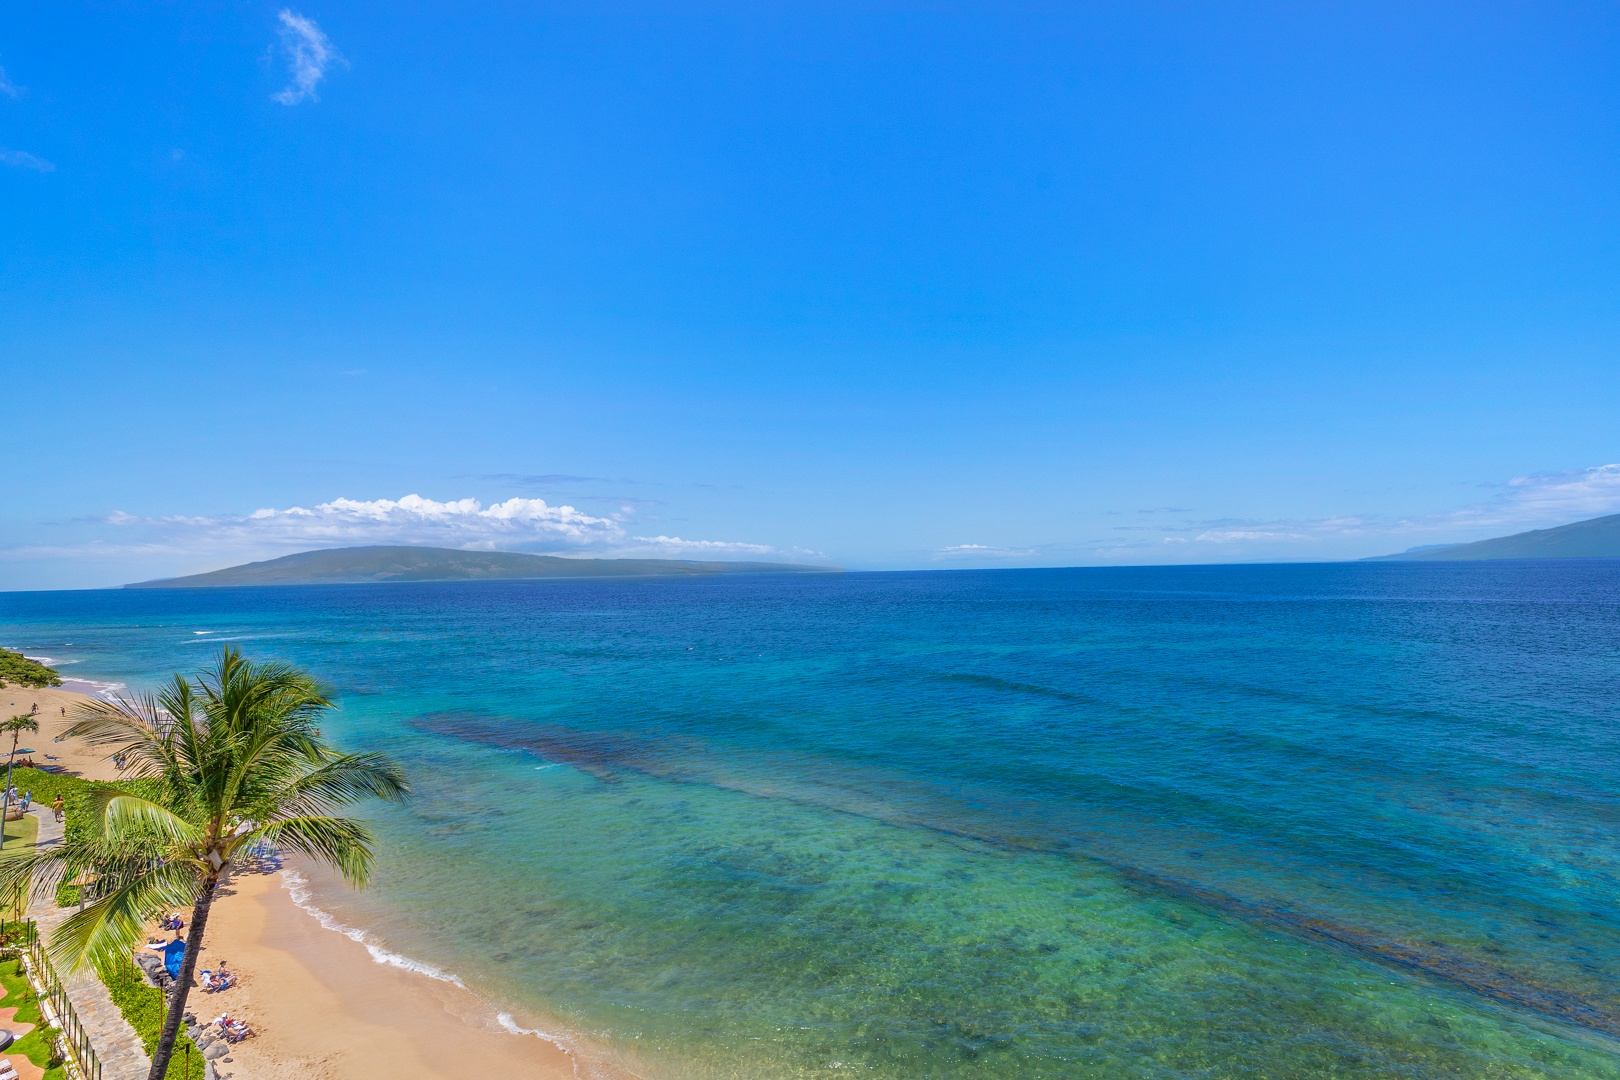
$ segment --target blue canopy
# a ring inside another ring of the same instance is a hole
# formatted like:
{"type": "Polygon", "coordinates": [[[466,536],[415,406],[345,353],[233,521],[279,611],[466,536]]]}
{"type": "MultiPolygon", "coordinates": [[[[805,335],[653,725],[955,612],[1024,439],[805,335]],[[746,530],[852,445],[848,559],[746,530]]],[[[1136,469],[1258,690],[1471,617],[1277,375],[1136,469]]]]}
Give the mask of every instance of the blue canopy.
{"type": "Polygon", "coordinates": [[[173,978],[178,978],[186,944],[181,940],[177,939],[167,944],[163,951],[165,968],[173,978]]]}

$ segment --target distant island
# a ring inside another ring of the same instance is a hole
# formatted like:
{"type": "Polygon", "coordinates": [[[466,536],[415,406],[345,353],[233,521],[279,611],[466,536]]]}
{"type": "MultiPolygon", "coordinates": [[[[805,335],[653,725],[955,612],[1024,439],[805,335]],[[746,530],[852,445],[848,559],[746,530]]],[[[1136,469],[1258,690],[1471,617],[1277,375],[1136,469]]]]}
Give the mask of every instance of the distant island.
{"type": "Polygon", "coordinates": [[[128,584],[125,589],[165,589],[249,586],[486,580],[522,580],[592,577],[687,577],[738,574],[835,572],[834,568],[777,563],[635,559],[570,558],[512,552],[476,551],[407,546],[373,546],[310,551],[194,575],[128,584]]]}
{"type": "Polygon", "coordinates": [[[1365,561],[1465,561],[1543,559],[1620,558],[1620,513],[1547,529],[1531,531],[1464,544],[1420,547],[1398,554],[1379,556],[1365,561]]]}

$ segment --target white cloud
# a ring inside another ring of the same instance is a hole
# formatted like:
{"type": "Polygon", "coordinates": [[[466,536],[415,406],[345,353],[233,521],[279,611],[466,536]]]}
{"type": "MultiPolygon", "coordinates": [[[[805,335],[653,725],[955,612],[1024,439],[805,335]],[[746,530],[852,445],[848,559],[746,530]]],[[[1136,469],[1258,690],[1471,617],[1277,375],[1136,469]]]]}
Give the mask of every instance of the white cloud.
{"type": "Polygon", "coordinates": [[[1590,468],[1553,473],[1533,474],[1515,478],[1508,483],[1506,491],[1496,503],[1510,514],[1526,521],[1548,521],[1600,516],[1620,512],[1620,464],[1610,464],[1590,468]]]}
{"type": "Polygon", "coordinates": [[[1306,533],[1273,530],[1241,529],[1217,529],[1203,532],[1193,538],[1195,542],[1212,543],[1227,543],[1261,541],[1283,541],[1306,540],[1313,538],[1306,533]]]}
{"type": "Polygon", "coordinates": [[[1207,522],[1186,528],[1195,544],[1319,544],[1361,538],[1391,543],[1458,543],[1557,525],[1620,512],[1620,463],[1587,468],[1521,476],[1498,485],[1494,497],[1471,505],[1410,518],[1363,515],[1291,520],[1231,520],[1207,522]]]}
{"type": "Polygon", "coordinates": [[[521,550],[573,554],[701,558],[820,557],[817,553],[753,543],[632,535],[629,514],[598,516],[541,499],[515,497],[486,506],[473,497],[440,502],[414,494],[397,499],[362,500],[339,498],[310,507],[263,508],[241,516],[182,516],[144,517],[117,510],[100,520],[117,529],[119,540],[65,546],[58,551],[44,548],[16,549],[7,554],[41,557],[98,554],[120,555],[178,553],[250,559],[314,548],[390,544],[425,545],[477,550],[521,550]]]}
{"type": "MultiPolygon", "coordinates": [[[[632,537],[633,543],[647,550],[672,554],[721,556],[726,555],[747,555],[758,556],[778,554],[777,549],[766,545],[736,542],[697,540],[691,541],[676,537],[661,535],[654,537],[632,537]]],[[[798,552],[802,554],[811,554],[807,552],[798,552]]]]}
{"type": "Polygon", "coordinates": [[[316,89],[331,64],[342,60],[334,45],[314,21],[289,9],[282,9],[279,13],[281,43],[289,64],[289,84],[271,98],[289,107],[308,100],[318,100],[316,89]]]}
{"type": "Polygon", "coordinates": [[[30,169],[43,173],[48,173],[55,170],[54,164],[29,153],[22,151],[0,149],[0,164],[30,169]]]}
{"type": "Polygon", "coordinates": [[[936,550],[933,554],[933,559],[994,558],[1017,558],[1038,555],[1037,548],[1018,549],[971,543],[947,546],[936,550]]]}
{"type": "Polygon", "coordinates": [[[7,76],[3,68],[0,68],[0,95],[15,99],[20,98],[22,94],[22,89],[11,82],[7,76]]]}
{"type": "Polygon", "coordinates": [[[1411,517],[1382,514],[1343,514],[1324,518],[1186,520],[1178,524],[1115,526],[1112,531],[1144,535],[1092,543],[1055,543],[1024,549],[960,543],[933,551],[933,561],[984,562],[999,559],[1029,559],[1044,563],[1098,560],[1109,563],[1172,561],[1237,561],[1255,559],[1340,559],[1395,552],[1418,545],[1459,543],[1522,532],[1620,512],[1620,463],[1556,472],[1531,474],[1485,486],[1490,496],[1472,504],[1411,517]]]}
{"type": "Polygon", "coordinates": [[[311,507],[263,508],[241,517],[186,517],[140,518],[120,512],[110,515],[107,522],[125,527],[137,525],[163,532],[179,532],[222,543],[237,541],[281,545],[348,543],[440,543],[456,547],[491,547],[503,544],[549,543],[582,548],[620,543],[627,537],[623,525],[614,519],[589,515],[567,505],[551,505],[540,499],[513,498],[486,507],[472,497],[442,503],[413,493],[398,499],[356,500],[342,497],[311,507]]]}

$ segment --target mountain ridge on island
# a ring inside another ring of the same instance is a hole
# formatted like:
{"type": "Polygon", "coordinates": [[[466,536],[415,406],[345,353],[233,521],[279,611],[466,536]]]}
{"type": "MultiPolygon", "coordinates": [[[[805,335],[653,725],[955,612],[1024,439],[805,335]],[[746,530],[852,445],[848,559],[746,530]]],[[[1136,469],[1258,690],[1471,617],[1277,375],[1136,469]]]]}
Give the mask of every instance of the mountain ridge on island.
{"type": "Polygon", "coordinates": [[[125,589],[196,588],[248,586],[493,580],[529,580],[594,577],[691,577],[735,574],[836,572],[836,568],[800,564],[617,558],[571,558],[515,552],[480,551],[410,546],[368,546],[309,551],[193,575],[126,584],[125,589]]]}
{"type": "Polygon", "coordinates": [[[1536,530],[1468,543],[1414,548],[1402,553],[1375,557],[1362,561],[1463,561],[1620,558],[1620,513],[1546,529],[1536,530]]]}

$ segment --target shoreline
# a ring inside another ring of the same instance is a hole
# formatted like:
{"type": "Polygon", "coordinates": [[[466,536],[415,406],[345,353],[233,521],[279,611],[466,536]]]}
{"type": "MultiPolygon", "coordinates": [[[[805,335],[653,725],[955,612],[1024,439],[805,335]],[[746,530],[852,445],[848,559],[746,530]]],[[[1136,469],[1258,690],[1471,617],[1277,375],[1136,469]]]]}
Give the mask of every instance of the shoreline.
{"type": "MultiPolygon", "coordinates": [[[[226,959],[240,981],[230,990],[214,996],[192,988],[188,1009],[205,1022],[225,1011],[248,1022],[257,1035],[231,1048],[230,1061],[216,1063],[221,1080],[362,1080],[375,1076],[488,1075],[524,1080],[572,1080],[584,1076],[627,1076],[589,1051],[525,1026],[456,977],[381,948],[361,932],[320,914],[303,867],[237,868],[220,888],[207,931],[201,963],[226,959]],[[590,1053],[589,1065],[576,1055],[590,1053]]],[[[23,740],[38,765],[49,765],[88,779],[117,780],[117,773],[106,759],[70,741],[53,741],[72,720],[73,707],[94,699],[68,688],[37,689],[7,686],[0,690],[0,708],[23,713],[37,703],[40,732],[23,740]]]]}
{"type": "Polygon", "coordinates": [[[497,1026],[491,1005],[467,986],[377,960],[363,943],[328,927],[295,902],[280,871],[237,870],[221,888],[210,922],[202,959],[227,959],[241,982],[219,996],[193,991],[190,1008],[203,1021],[226,1011],[247,1021],[258,1035],[231,1048],[231,1062],[220,1070],[241,1080],[426,1075],[504,1076],[520,1080],[570,1080],[585,1074],[568,1050],[534,1035],[516,1035],[497,1026]]]}

